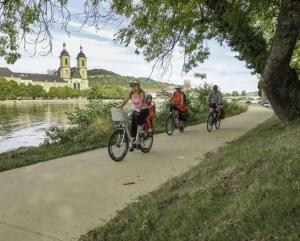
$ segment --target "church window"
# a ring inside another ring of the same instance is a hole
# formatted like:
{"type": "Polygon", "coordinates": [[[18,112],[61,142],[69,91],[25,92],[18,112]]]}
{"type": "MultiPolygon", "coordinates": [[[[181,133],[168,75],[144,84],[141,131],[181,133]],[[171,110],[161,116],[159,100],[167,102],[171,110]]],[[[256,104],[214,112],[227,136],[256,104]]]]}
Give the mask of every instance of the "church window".
{"type": "Polygon", "coordinates": [[[68,65],[68,61],[69,60],[65,59],[65,65],[68,65]]]}
{"type": "Polygon", "coordinates": [[[76,89],[76,83],[73,83],[73,88],[76,89]]]}
{"type": "Polygon", "coordinates": [[[84,67],[84,60],[82,60],[82,67],[84,67]]]}
{"type": "Polygon", "coordinates": [[[80,83],[77,83],[77,89],[80,89],[80,83]]]}

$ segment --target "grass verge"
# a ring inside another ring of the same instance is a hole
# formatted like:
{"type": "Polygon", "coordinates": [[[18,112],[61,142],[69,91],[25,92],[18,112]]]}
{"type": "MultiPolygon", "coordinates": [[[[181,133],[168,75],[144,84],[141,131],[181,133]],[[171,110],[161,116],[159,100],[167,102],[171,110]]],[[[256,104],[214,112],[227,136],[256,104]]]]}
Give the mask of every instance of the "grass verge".
{"type": "Polygon", "coordinates": [[[128,206],[104,226],[89,232],[81,237],[79,241],[140,241],[144,240],[151,241],[198,241],[203,240],[218,241],[283,240],[300,240],[300,141],[300,127],[299,123],[292,124],[288,127],[283,127],[276,118],[272,118],[216,152],[207,154],[206,158],[200,164],[181,176],[171,180],[165,184],[158,190],[143,197],[137,202],[128,206]]]}
{"type": "Polygon", "coordinates": [[[107,146],[107,142],[104,138],[98,143],[81,145],[79,144],[54,144],[46,146],[34,147],[23,147],[16,150],[3,153],[0,154],[0,172],[1,172],[33,164],[57,158],[79,153],[107,146]]]}
{"type": "MultiPolygon", "coordinates": [[[[16,150],[3,153],[0,154],[0,172],[9,170],[45,161],[57,158],[79,153],[107,146],[108,140],[109,137],[103,137],[96,143],[72,143],[58,144],[44,145],[37,147],[28,147],[20,148],[16,150]]],[[[241,105],[236,103],[228,106],[227,110],[228,116],[236,115],[244,112],[248,110],[248,107],[245,105],[241,105]]],[[[206,113],[197,113],[197,116],[193,114],[193,119],[186,124],[191,125],[199,124],[205,122],[207,117],[206,113]]],[[[156,123],[156,133],[161,133],[165,131],[165,116],[160,116],[156,123]]]]}

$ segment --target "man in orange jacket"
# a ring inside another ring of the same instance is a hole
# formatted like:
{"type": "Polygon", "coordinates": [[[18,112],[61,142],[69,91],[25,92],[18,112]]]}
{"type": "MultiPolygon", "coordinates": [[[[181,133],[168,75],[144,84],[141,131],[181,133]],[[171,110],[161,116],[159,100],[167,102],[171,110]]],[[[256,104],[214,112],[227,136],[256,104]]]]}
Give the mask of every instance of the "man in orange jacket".
{"type": "Polygon", "coordinates": [[[172,108],[178,111],[180,123],[180,128],[183,128],[183,120],[184,122],[187,118],[188,114],[188,109],[186,101],[185,93],[181,90],[181,86],[176,86],[175,89],[176,90],[173,94],[171,99],[172,103],[172,108]]]}

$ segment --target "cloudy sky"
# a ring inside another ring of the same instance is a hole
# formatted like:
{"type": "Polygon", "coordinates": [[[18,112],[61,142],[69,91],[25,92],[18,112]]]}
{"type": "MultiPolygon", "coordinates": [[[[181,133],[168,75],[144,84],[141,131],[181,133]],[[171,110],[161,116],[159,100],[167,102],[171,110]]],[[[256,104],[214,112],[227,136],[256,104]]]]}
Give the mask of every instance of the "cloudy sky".
{"type": "MultiPolygon", "coordinates": [[[[53,41],[53,52],[44,56],[41,49],[33,57],[31,52],[21,49],[22,58],[13,65],[7,65],[4,60],[0,58],[0,67],[5,66],[16,72],[46,73],[47,69],[57,69],[59,66],[59,55],[62,49],[63,41],[67,46],[67,50],[71,56],[71,62],[74,67],[76,64],[76,55],[78,54],[80,44],[82,44],[85,53],[88,59],[88,69],[100,68],[109,70],[124,75],[140,77],[149,77],[152,71],[153,63],[148,63],[144,61],[143,57],[134,53],[134,46],[124,47],[113,42],[114,35],[117,31],[117,27],[110,25],[97,31],[92,27],[86,27],[78,31],[72,31],[69,35],[58,28],[52,29],[53,41]]],[[[235,54],[225,45],[221,46],[214,40],[208,42],[211,54],[204,64],[200,65],[195,72],[207,73],[207,82],[219,85],[222,91],[229,92],[236,90],[256,91],[257,87],[258,77],[251,75],[251,71],[244,66],[246,64],[234,58],[235,54]]],[[[181,69],[183,61],[183,56],[179,55],[179,50],[173,60],[172,67],[172,71],[163,75],[158,69],[152,73],[151,78],[162,81],[179,84],[183,84],[183,79],[189,79],[194,87],[204,82],[194,78],[192,73],[186,74],[182,73],[181,69]]],[[[71,1],[71,7],[73,11],[81,12],[78,5],[71,1]]],[[[70,21],[70,28],[78,29],[78,23],[75,21],[70,21]]]]}

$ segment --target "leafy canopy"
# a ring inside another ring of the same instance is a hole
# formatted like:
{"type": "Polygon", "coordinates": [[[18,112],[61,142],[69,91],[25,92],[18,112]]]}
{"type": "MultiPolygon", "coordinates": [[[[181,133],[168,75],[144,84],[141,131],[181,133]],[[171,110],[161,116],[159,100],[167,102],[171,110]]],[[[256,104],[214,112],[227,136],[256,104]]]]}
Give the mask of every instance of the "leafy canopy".
{"type": "MultiPolygon", "coordinates": [[[[87,0],[82,3],[83,11],[77,19],[84,24],[90,24],[97,27],[102,23],[116,19],[116,16],[123,19],[122,27],[116,35],[116,41],[128,46],[132,41],[136,46],[136,54],[143,54],[147,61],[154,61],[164,67],[168,67],[175,52],[178,51],[184,55],[184,60],[183,70],[187,72],[196,67],[208,58],[209,50],[206,40],[211,39],[217,39],[221,44],[226,42],[234,51],[238,52],[237,58],[245,61],[248,67],[252,69],[254,73],[262,74],[275,31],[276,23],[280,5],[280,0],[162,0],[113,0],[109,1],[101,0],[87,0]]],[[[32,46],[35,53],[39,44],[44,43],[43,47],[51,52],[52,44],[51,28],[58,23],[67,31],[68,22],[76,15],[68,10],[68,0],[11,0],[0,2],[0,57],[4,57],[8,63],[14,63],[20,56],[18,50],[23,42],[25,46],[32,46]]],[[[298,44],[293,57],[293,66],[298,68],[300,48],[298,44]]]]}

